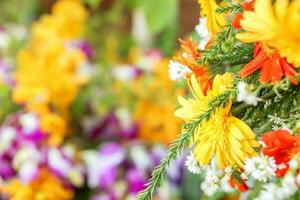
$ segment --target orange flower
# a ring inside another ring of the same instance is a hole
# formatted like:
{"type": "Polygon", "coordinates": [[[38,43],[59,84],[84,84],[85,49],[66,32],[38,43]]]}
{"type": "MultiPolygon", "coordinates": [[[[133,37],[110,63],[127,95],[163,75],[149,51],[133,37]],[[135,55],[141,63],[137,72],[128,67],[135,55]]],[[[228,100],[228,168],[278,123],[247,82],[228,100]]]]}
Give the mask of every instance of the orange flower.
{"type": "Polygon", "coordinates": [[[276,172],[277,176],[283,176],[287,170],[288,169],[288,163],[295,155],[296,154],[300,152],[300,134],[295,135],[297,136],[292,136],[288,131],[282,130],[278,130],[274,131],[265,133],[262,137],[262,141],[264,142],[266,146],[262,148],[262,152],[263,154],[274,158],[276,162],[276,164],[280,165],[281,164],[285,164],[287,167],[282,169],[278,169],[276,172]]]}
{"type": "Polygon", "coordinates": [[[282,130],[275,130],[277,131],[268,132],[263,135],[262,140],[265,144],[266,146],[262,148],[262,151],[264,155],[275,157],[274,158],[277,164],[285,163],[289,161],[290,159],[291,152],[293,149],[295,141],[295,139],[288,131],[282,130]]]}
{"type": "Polygon", "coordinates": [[[241,13],[237,13],[234,17],[232,23],[231,24],[234,28],[239,29],[241,28],[241,24],[240,23],[241,19],[243,19],[243,14],[241,13]]]}
{"type": "Polygon", "coordinates": [[[241,192],[246,192],[248,189],[247,185],[242,181],[244,180],[238,180],[234,177],[231,177],[229,181],[230,186],[240,191],[241,192]]]}
{"type": "Polygon", "coordinates": [[[261,69],[260,80],[261,83],[266,83],[270,82],[275,83],[281,80],[283,76],[290,77],[292,77],[297,74],[297,73],[293,66],[287,62],[285,58],[280,57],[279,52],[275,49],[271,48],[266,45],[262,43],[259,42],[255,44],[253,55],[254,59],[243,67],[243,68],[240,72],[240,77],[245,77],[251,74],[259,69],[261,69]]]}
{"type": "MultiPolygon", "coordinates": [[[[190,37],[189,39],[185,41],[186,40],[179,39],[183,53],[182,52],[174,58],[174,60],[184,65],[189,67],[189,68],[195,75],[203,92],[206,94],[207,90],[211,89],[212,83],[209,74],[206,67],[203,65],[199,65],[198,62],[199,61],[201,57],[201,53],[198,49],[198,43],[193,41],[190,37]]],[[[189,74],[188,79],[190,76],[189,74]]]]}
{"type": "MultiPolygon", "coordinates": [[[[243,18],[243,14],[239,12],[240,13],[238,13],[235,15],[231,24],[234,28],[238,29],[242,28],[240,22],[243,18]]],[[[245,2],[241,4],[242,7],[244,11],[249,11],[253,10],[253,5],[254,1],[250,2],[245,2]]]]}

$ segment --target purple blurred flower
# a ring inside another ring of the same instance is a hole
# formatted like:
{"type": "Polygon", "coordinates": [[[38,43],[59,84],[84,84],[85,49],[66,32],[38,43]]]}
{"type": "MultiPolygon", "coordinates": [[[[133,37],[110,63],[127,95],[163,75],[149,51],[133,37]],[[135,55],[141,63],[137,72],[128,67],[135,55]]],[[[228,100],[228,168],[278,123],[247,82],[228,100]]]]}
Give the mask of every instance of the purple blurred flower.
{"type": "Polygon", "coordinates": [[[119,144],[115,143],[109,143],[102,145],[98,152],[90,150],[83,153],[83,160],[85,161],[88,179],[88,185],[90,188],[101,187],[107,187],[113,184],[117,180],[117,176],[118,172],[117,167],[123,162],[124,158],[124,149],[119,144]]]}
{"type": "Polygon", "coordinates": [[[15,83],[15,79],[14,81],[12,70],[12,66],[11,66],[6,62],[4,60],[0,59],[0,82],[1,82],[8,85],[9,86],[13,86],[15,83]]]}
{"type": "Polygon", "coordinates": [[[128,186],[128,192],[135,195],[139,192],[144,189],[144,185],[146,184],[146,178],[142,175],[141,171],[135,168],[131,168],[133,169],[129,169],[126,174],[126,181],[128,186]]]}
{"type": "Polygon", "coordinates": [[[80,41],[78,45],[78,46],[85,54],[90,61],[93,57],[94,53],[94,51],[91,46],[87,41],[80,41]]]}
{"type": "Polygon", "coordinates": [[[72,49],[77,48],[79,49],[86,55],[87,59],[91,60],[94,54],[94,51],[91,46],[87,41],[83,40],[77,40],[75,41],[69,41],[66,43],[66,47],[72,49]]]}

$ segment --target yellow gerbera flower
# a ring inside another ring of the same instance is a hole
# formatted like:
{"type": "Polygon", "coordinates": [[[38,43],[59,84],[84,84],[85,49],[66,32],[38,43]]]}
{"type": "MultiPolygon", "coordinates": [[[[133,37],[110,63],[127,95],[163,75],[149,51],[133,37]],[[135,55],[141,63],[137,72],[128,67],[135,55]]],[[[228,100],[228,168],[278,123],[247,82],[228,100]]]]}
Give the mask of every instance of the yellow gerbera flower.
{"type": "Polygon", "coordinates": [[[263,42],[269,46],[277,49],[282,57],[286,57],[288,62],[293,63],[296,67],[300,67],[300,48],[299,50],[300,40],[299,28],[300,20],[300,1],[292,0],[294,1],[284,0],[276,0],[274,4],[272,4],[272,0],[257,0],[254,6],[254,11],[244,11],[244,18],[241,22],[242,28],[247,32],[238,34],[237,38],[244,42],[263,42]]]}
{"type": "MultiPolygon", "coordinates": [[[[193,143],[196,143],[194,153],[198,161],[202,164],[208,164],[214,155],[217,161],[218,167],[223,168],[231,165],[237,168],[243,167],[245,160],[257,154],[252,147],[258,147],[259,145],[252,130],[243,122],[230,114],[231,102],[224,108],[218,108],[210,118],[210,119],[197,127],[193,143]]],[[[230,89],[233,85],[233,74],[229,73],[222,75],[217,75],[214,79],[212,88],[205,97],[195,77],[192,75],[190,86],[194,98],[185,99],[179,96],[179,102],[182,107],[175,112],[175,115],[187,121],[194,120],[208,110],[208,103],[214,98],[230,89]]]]}
{"type": "Polygon", "coordinates": [[[215,11],[218,7],[214,0],[198,0],[198,1],[201,6],[201,15],[205,15],[207,18],[207,27],[209,32],[211,36],[215,34],[221,30],[222,26],[226,25],[225,24],[225,20],[224,15],[220,14],[217,14],[215,11]]]}

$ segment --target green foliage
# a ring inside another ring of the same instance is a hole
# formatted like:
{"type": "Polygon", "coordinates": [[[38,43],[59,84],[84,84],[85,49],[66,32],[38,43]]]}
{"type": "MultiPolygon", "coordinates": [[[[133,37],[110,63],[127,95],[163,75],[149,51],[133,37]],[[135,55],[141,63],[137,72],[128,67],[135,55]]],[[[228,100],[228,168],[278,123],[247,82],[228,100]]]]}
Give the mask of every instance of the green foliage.
{"type": "MultiPolygon", "coordinates": [[[[232,71],[231,68],[236,68],[237,64],[239,66],[248,62],[252,59],[253,44],[248,44],[242,43],[236,40],[235,36],[239,31],[235,29],[229,25],[226,25],[213,39],[213,44],[206,50],[202,52],[201,59],[197,62],[200,64],[204,64],[208,66],[208,69],[211,75],[214,76],[217,74],[223,73],[227,71],[232,71]]],[[[239,69],[234,69],[237,70],[239,69]]]]}
{"type": "Polygon", "coordinates": [[[38,14],[40,10],[40,1],[38,0],[22,0],[24,1],[16,0],[2,0],[4,1],[0,1],[0,10],[1,16],[0,21],[0,25],[2,25],[9,22],[14,23],[24,24],[28,24],[34,19],[35,19],[38,14]]]}
{"type": "Polygon", "coordinates": [[[11,97],[11,92],[10,88],[6,85],[2,84],[0,84],[0,100],[1,104],[0,115],[0,122],[2,122],[7,115],[11,113],[15,112],[20,109],[19,106],[18,106],[12,102],[11,97]]]}
{"type": "Polygon", "coordinates": [[[103,0],[85,0],[86,4],[88,5],[93,9],[97,9],[100,5],[102,1],[103,0]]]}
{"type": "Polygon", "coordinates": [[[232,12],[241,12],[243,9],[241,5],[242,4],[236,3],[231,3],[231,4],[225,7],[219,7],[216,9],[216,13],[219,14],[227,13],[232,12]]]}

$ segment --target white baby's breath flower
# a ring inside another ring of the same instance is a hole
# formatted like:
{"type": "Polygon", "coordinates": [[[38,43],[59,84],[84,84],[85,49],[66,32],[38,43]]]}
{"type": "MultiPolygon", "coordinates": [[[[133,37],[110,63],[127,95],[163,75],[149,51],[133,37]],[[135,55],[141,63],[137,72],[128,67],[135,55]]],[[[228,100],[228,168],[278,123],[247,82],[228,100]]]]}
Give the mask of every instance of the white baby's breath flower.
{"type": "Polygon", "coordinates": [[[194,174],[200,174],[202,169],[200,165],[198,163],[192,151],[188,157],[187,155],[187,158],[185,162],[185,165],[190,172],[194,174]]]}
{"type": "Polygon", "coordinates": [[[230,193],[234,191],[234,187],[233,189],[232,187],[229,183],[230,177],[229,175],[225,175],[222,179],[221,177],[220,185],[221,189],[225,192],[228,193],[230,193]]]}
{"type": "Polygon", "coordinates": [[[277,168],[277,166],[273,157],[269,157],[261,155],[262,156],[258,156],[247,159],[245,165],[245,173],[251,176],[255,179],[259,181],[266,182],[266,181],[274,176],[277,168]]]}
{"type": "Polygon", "coordinates": [[[281,182],[277,184],[272,182],[273,183],[269,183],[262,186],[263,188],[259,195],[258,196],[255,200],[275,200],[273,199],[279,200],[283,200],[288,199],[296,193],[298,189],[298,187],[296,183],[296,180],[293,174],[291,173],[287,173],[283,178],[281,182]]]}
{"type": "Polygon", "coordinates": [[[284,199],[286,199],[290,197],[296,193],[298,189],[298,187],[296,183],[296,177],[294,177],[294,175],[290,173],[287,173],[284,177],[282,181],[281,186],[278,192],[280,193],[278,194],[282,194],[284,195],[284,199]]]}
{"type": "Polygon", "coordinates": [[[171,80],[175,81],[179,81],[185,79],[186,75],[192,71],[186,66],[181,64],[181,63],[171,60],[169,64],[169,76],[171,80]]]}
{"type": "Polygon", "coordinates": [[[251,91],[249,85],[244,82],[240,81],[242,82],[239,82],[237,87],[238,91],[237,100],[239,102],[245,102],[246,104],[256,106],[258,102],[260,99],[256,97],[256,95],[252,92],[251,91]]]}
{"type": "Polygon", "coordinates": [[[206,17],[202,17],[199,19],[199,23],[195,28],[195,30],[200,37],[199,49],[202,50],[204,50],[206,45],[210,39],[210,35],[207,28],[207,19],[206,17]]]}
{"type": "Polygon", "coordinates": [[[212,176],[209,180],[205,180],[205,181],[201,183],[201,190],[208,196],[212,196],[218,191],[220,186],[219,187],[219,182],[220,180],[215,178],[217,177],[215,175],[213,178],[212,176]]]}
{"type": "Polygon", "coordinates": [[[257,198],[254,199],[256,200],[273,200],[277,199],[276,191],[278,190],[278,186],[274,183],[268,183],[270,184],[266,184],[262,186],[263,188],[261,192],[260,193],[257,198]]]}

